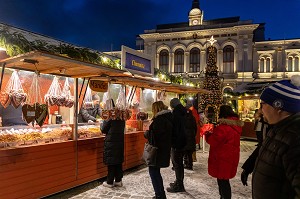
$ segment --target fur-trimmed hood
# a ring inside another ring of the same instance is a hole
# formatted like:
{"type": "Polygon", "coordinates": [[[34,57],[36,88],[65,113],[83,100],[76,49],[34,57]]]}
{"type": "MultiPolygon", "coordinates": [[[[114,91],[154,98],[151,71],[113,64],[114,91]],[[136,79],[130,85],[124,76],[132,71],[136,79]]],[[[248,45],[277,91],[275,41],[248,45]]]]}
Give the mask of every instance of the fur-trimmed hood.
{"type": "Polygon", "coordinates": [[[154,116],[154,118],[160,115],[167,114],[167,113],[171,113],[171,110],[163,110],[159,112],[154,116]]]}
{"type": "Polygon", "coordinates": [[[233,126],[237,126],[241,127],[244,126],[244,122],[240,120],[236,119],[238,118],[233,117],[231,118],[222,118],[218,120],[219,125],[220,124],[224,124],[233,126]]]}

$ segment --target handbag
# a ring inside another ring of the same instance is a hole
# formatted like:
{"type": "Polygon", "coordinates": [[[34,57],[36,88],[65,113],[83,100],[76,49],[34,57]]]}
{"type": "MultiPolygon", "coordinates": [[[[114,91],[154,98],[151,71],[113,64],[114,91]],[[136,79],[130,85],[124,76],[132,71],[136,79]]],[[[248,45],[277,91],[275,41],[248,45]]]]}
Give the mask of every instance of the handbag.
{"type": "Polygon", "coordinates": [[[144,148],[144,150],[142,158],[144,162],[145,162],[147,166],[156,166],[156,160],[158,147],[156,147],[147,142],[146,141],[144,148]]]}
{"type": "Polygon", "coordinates": [[[153,133],[154,132],[150,131],[148,133],[149,139],[148,137],[148,142],[145,143],[144,149],[142,157],[142,159],[146,164],[148,166],[156,166],[156,160],[158,147],[156,147],[154,143],[153,133]],[[154,144],[150,144],[150,142],[152,143],[154,144]]]}

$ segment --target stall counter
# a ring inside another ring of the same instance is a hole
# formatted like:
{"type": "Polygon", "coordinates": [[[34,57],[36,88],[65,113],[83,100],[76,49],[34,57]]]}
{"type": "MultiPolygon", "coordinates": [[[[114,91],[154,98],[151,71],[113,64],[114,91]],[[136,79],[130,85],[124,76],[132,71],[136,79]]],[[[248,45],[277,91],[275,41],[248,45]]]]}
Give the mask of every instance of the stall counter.
{"type": "Polygon", "coordinates": [[[244,125],[242,129],[242,133],[241,137],[245,138],[256,139],[256,134],[254,130],[254,123],[252,122],[244,121],[244,125]]]}
{"type": "MultiPolygon", "coordinates": [[[[16,148],[6,148],[0,150],[0,174],[1,178],[0,185],[0,198],[11,199],[17,198],[22,199],[32,199],[39,198],[57,193],[70,188],[107,176],[107,169],[103,162],[103,153],[104,137],[90,138],[74,141],[70,141],[39,145],[27,146],[16,148]]],[[[144,131],[138,131],[125,134],[125,160],[122,166],[124,170],[135,167],[142,164],[141,158],[146,140],[143,135],[144,131]]]]}

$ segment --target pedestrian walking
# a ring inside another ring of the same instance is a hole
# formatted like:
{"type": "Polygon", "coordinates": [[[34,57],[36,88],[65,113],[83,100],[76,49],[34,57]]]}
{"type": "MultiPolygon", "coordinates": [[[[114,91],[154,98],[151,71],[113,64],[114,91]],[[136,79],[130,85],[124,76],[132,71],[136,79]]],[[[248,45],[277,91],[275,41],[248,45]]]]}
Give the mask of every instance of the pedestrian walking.
{"type": "Polygon", "coordinates": [[[170,105],[173,110],[172,112],[173,118],[172,139],[171,158],[173,166],[173,167],[175,171],[176,180],[172,183],[170,183],[170,187],[167,188],[167,191],[172,193],[177,192],[185,192],[184,183],[183,185],[184,175],[184,167],[183,162],[184,148],[187,142],[186,141],[186,122],[185,118],[187,112],[185,107],[181,104],[179,99],[178,98],[174,98],[170,100],[170,105]]]}
{"type": "Polygon", "coordinates": [[[217,178],[217,181],[219,189],[219,193],[222,199],[231,199],[231,188],[229,180],[230,179],[236,176],[239,159],[240,147],[240,137],[242,130],[243,122],[239,120],[238,115],[234,112],[230,106],[226,105],[221,105],[219,112],[219,117],[218,124],[211,133],[206,133],[205,137],[207,142],[210,146],[208,162],[208,173],[213,177],[217,178]]]}

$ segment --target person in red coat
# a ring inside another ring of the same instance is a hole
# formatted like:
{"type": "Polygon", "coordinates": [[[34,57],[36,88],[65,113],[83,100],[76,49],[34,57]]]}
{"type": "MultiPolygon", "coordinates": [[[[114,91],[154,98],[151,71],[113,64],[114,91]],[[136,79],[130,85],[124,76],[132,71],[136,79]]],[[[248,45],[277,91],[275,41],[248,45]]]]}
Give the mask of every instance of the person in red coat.
{"type": "Polygon", "coordinates": [[[205,137],[207,142],[210,146],[209,156],[208,161],[208,173],[213,177],[217,178],[218,186],[221,199],[231,199],[231,188],[229,180],[230,179],[236,176],[239,161],[240,147],[240,137],[242,130],[243,122],[239,120],[238,116],[229,105],[223,105],[220,107],[218,125],[214,128],[212,133],[208,132],[205,137]]]}

